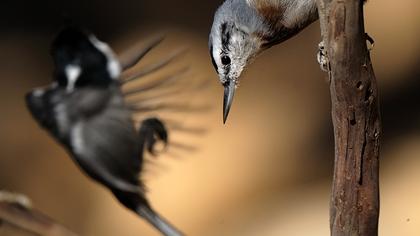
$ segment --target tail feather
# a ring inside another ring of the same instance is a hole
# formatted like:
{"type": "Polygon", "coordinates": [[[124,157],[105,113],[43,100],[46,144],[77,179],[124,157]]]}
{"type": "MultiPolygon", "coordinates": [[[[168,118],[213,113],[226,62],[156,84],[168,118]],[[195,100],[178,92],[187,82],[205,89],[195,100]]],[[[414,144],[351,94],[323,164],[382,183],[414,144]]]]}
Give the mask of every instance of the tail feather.
{"type": "Polygon", "coordinates": [[[112,191],[118,200],[126,207],[144,219],[152,225],[165,236],[184,236],[181,232],[173,226],[165,219],[152,209],[149,204],[142,191],[138,192],[126,192],[114,189],[112,191]]]}
{"type": "Polygon", "coordinates": [[[183,234],[166,220],[160,216],[154,211],[149,207],[144,205],[141,205],[136,211],[137,213],[151,224],[164,235],[167,236],[182,236],[183,234]]]}

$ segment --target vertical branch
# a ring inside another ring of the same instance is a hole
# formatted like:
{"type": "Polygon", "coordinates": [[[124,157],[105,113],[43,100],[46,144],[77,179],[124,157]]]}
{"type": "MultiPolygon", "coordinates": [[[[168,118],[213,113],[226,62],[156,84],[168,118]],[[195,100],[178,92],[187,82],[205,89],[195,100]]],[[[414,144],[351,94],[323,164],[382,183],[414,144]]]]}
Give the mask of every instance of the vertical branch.
{"type": "Polygon", "coordinates": [[[366,44],[366,35],[364,31],[363,6],[363,0],[317,0],[320,18],[321,28],[329,62],[329,73],[331,80],[330,88],[332,105],[332,118],[334,127],[335,147],[335,162],[331,201],[330,206],[330,221],[331,235],[335,236],[342,235],[357,235],[376,236],[378,232],[379,204],[379,141],[381,130],[377,85],[369,54],[366,44]]]}

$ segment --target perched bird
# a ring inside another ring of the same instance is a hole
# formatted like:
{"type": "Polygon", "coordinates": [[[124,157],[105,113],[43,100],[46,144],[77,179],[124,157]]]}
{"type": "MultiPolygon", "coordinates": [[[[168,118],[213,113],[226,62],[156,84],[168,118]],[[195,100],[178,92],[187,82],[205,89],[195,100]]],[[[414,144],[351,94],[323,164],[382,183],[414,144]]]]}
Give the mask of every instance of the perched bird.
{"type": "MultiPolygon", "coordinates": [[[[123,205],[145,219],[164,235],[175,236],[183,234],[153,210],[145,195],[145,189],[140,177],[143,167],[144,151],[154,152],[155,143],[160,141],[166,144],[168,140],[167,129],[162,121],[156,118],[150,118],[143,120],[138,129],[133,121],[134,106],[126,102],[124,93],[121,88],[122,85],[144,75],[159,69],[171,61],[171,57],[139,73],[121,79],[121,72],[133,66],[151,49],[159,43],[160,39],[154,41],[142,51],[130,55],[119,61],[109,46],[99,40],[92,34],[75,27],[69,27],[60,32],[53,42],[51,51],[54,62],[53,82],[48,87],[35,89],[26,96],[27,105],[34,118],[44,128],[67,150],[74,161],[88,176],[108,188],[123,205]]],[[[166,79],[131,91],[131,93],[141,92],[164,83],[166,79]]]]}
{"type": "MultiPolygon", "coordinates": [[[[209,38],[209,45],[210,53],[214,67],[224,88],[223,122],[225,123],[232,103],[235,90],[240,80],[240,76],[247,65],[251,63],[256,56],[263,51],[292,37],[313,22],[318,19],[316,0],[226,0],[218,9],[215,14],[209,38]]],[[[319,57],[318,60],[322,64],[323,57],[319,57]]]]}

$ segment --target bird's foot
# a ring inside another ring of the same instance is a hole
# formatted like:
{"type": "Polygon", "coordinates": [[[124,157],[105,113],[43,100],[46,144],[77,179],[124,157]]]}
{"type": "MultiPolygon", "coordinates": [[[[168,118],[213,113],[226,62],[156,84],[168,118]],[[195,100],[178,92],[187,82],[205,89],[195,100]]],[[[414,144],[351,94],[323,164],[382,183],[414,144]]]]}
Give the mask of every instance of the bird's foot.
{"type": "Polygon", "coordinates": [[[165,149],[168,142],[168,133],[166,128],[162,121],[156,118],[148,118],[142,122],[139,131],[139,135],[143,146],[148,152],[154,156],[156,156],[159,152],[164,150],[165,149]],[[156,150],[156,145],[160,140],[163,144],[163,147],[159,148],[160,151],[156,150]]]}
{"type": "Polygon", "coordinates": [[[317,60],[320,66],[321,70],[326,71],[328,71],[328,67],[329,63],[327,55],[327,52],[325,48],[324,41],[321,41],[318,45],[318,47],[317,60]]]}

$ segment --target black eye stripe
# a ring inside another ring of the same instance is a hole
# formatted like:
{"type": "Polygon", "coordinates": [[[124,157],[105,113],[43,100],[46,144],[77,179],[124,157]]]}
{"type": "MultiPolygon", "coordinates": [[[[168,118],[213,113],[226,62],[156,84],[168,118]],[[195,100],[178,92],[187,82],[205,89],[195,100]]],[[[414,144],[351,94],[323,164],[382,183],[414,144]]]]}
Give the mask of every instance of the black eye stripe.
{"type": "Polygon", "coordinates": [[[221,26],[221,36],[222,48],[224,52],[228,52],[229,50],[229,45],[231,37],[230,30],[229,32],[227,23],[223,23],[221,26]]]}
{"type": "MultiPolygon", "coordinates": [[[[232,31],[227,28],[232,28],[234,27],[225,22],[226,23],[222,23],[220,27],[221,35],[222,52],[220,52],[220,57],[221,63],[222,63],[225,70],[225,74],[228,74],[230,70],[229,66],[231,62],[231,61],[230,57],[226,55],[229,51],[229,46],[231,38],[231,32],[232,31]]],[[[213,45],[210,45],[210,54],[212,62],[213,65],[216,71],[217,73],[218,71],[218,65],[215,60],[213,53],[213,45]]]]}
{"type": "Polygon", "coordinates": [[[230,68],[228,68],[231,62],[230,56],[225,55],[229,53],[229,46],[231,39],[231,33],[230,33],[233,27],[233,25],[229,25],[226,22],[221,25],[221,36],[222,50],[223,54],[219,55],[221,56],[221,63],[225,66],[226,72],[227,73],[229,73],[230,68]]]}

